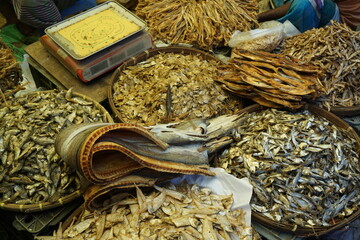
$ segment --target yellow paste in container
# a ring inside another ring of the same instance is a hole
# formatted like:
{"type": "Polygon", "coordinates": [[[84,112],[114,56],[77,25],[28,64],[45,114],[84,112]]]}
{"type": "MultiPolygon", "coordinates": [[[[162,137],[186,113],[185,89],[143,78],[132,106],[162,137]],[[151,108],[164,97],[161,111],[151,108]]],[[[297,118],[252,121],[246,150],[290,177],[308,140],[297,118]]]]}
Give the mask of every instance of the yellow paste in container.
{"type": "Polygon", "coordinates": [[[112,8],[109,8],[66,27],[56,32],[61,39],[63,39],[69,49],[75,53],[80,58],[85,57],[116,42],[121,39],[140,29],[140,26],[129,20],[116,11],[112,8]]]}

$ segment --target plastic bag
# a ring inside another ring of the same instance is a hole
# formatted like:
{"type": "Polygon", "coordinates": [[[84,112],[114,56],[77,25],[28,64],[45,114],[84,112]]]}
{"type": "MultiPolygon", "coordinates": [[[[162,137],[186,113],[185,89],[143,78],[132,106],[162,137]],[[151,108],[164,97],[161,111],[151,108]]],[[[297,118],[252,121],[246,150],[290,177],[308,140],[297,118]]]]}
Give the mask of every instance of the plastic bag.
{"type": "Polygon", "coordinates": [[[236,31],[233,35],[228,44],[232,48],[240,48],[246,50],[259,50],[271,52],[282,42],[285,37],[300,33],[289,21],[282,23],[274,21],[264,22],[260,28],[245,32],[236,31]]]}

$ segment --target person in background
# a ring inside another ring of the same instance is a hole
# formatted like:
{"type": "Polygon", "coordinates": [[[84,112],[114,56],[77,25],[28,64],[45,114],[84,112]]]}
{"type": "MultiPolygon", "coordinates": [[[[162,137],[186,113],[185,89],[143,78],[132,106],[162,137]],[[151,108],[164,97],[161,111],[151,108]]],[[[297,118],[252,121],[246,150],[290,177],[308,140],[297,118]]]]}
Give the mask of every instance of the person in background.
{"type": "Polygon", "coordinates": [[[22,23],[33,28],[38,29],[43,29],[56,23],[61,21],[62,19],[60,12],[61,10],[66,8],[72,5],[77,0],[11,0],[18,20],[22,23]]]}
{"type": "Polygon", "coordinates": [[[301,32],[314,28],[323,27],[329,24],[331,20],[339,22],[343,22],[353,29],[360,25],[360,0],[287,0],[272,0],[276,8],[263,12],[258,15],[258,21],[260,22],[272,20],[276,20],[280,22],[284,22],[288,20],[301,32]]]}

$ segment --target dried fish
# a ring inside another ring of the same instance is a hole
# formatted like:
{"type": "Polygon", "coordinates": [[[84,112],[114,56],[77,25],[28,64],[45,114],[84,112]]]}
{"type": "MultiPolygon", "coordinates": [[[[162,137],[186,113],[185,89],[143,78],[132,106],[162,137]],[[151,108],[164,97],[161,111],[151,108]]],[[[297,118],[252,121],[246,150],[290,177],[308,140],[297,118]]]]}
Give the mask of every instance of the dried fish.
{"type": "Polygon", "coordinates": [[[180,0],[176,1],[170,0],[153,1],[151,0],[140,0],[136,8],[136,14],[147,22],[152,35],[157,39],[165,41],[171,44],[175,44],[184,43],[193,45],[206,50],[210,50],[216,47],[226,46],[235,30],[248,31],[258,26],[257,18],[258,8],[258,1],[242,0],[220,0],[216,1],[206,0],[198,0],[194,1],[180,0]]]}
{"type": "Polygon", "coordinates": [[[332,107],[350,107],[360,105],[360,85],[359,81],[360,71],[360,32],[352,30],[343,23],[332,22],[332,24],[322,28],[315,28],[294,36],[287,38],[281,48],[281,52],[286,55],[298,58],[301,62],[310,63],[319,66],[325,71],[325,76],[321,81],[325,88],[327,94],[321,99],[321,105],[328,110],[332,107]]]}
{"type": "Polygon", "coordinates": [[[274,109],[268,109],[257,112],[253,112],[243,117],[245,121],[234,132],[235,141],[230,147],[226,149],[216,161],[215,165],[238,177],[248,177],[254,188],[254,192],[251,202],[251,209],[275,221],[292,225],[299,225],[303,227],[328,226],[333,224],[332,219],[342,219],[350,215],[359,209],[360,178],[359,171],[359,152],[355,140],[346,133],[346,129],[339,128],[324,118],[305,110],[297,112],[290,112],[274,109]]]}
{"type": "Polygon", "coordinates": [[[242,108],[242,103],[240,99],[225,92],[214,80],[216,72],[216,66],[217,62],[214,60],[205,60],[202,56],[193,54],[188,55],[176,53],[160,53],[134,66],[129,66],[122,71],[118,81],[113,84],[113,98],[114,104],[121,117],[121,121],[147,125],[154,125],[162,122],[166,122],[171,115],[171,121],[177,121],[198,118],[209,118],[225,114],[233,114],[242,108]],[[171,109],[171,114],[167,114],[171,109]]]}
{"type": "MultiPolygon", "coordinates": [[[[94,239],[97,235],[97,239],[180,239],[187,237],[186,239],[230,239],[230,234],[235,239],[251,239],[247,232],[249,231],[245,224],[244,213],[242,209],[230,209],[233,200],[232,195],[224,196],[215,194],[209,189],[183,183],[177,186],[173,185],[169,185],[165,187],[156,187],[157,191],[155,190],[149,193],[143,193],[138,187],[136,191],[136,196],[126,196],[124,199],[124,193],[119,193],[121,200],[117,202],[110,209],[100,212],[96,211],[91,213],[86,211],[83,213],[81,219],[68,227],[62,232],[61,239],[94,239]]],[[[59,239],[59,232],[54,234],[53,238],[47,237],[49,239],[59,239]]]]}
{"type": "Polygon", "coordinates": [[[324,88],[320,82],[322,75],[322,70],[315,65],[307,64],[299,64],[297,59],[292,58],[290,59],[281,54],[273,54],[262,51],[249,51],[238,49],[233,49],[232,54],[232,58],[227,64],[218,67],[218,76],[217,81],[223,84],[223,88],[228,91],[245,98],[249,98],[262,105],[278,108],[284,106],[291,109],[297,109],[303,106],[307,98],[313,100],[324,93],[324,88]]]}
{"type": "Polygon", "coordinates": [[[9,105],[4,107],[0,108],[0,112],[6,112],[0,116],[0,126],[2,133],[0,136],[0,149],[2,165],[0,176],[0,188],[6,187],[8,191],[0,193],[0,203],[22,204],[36,204],[50,201],[55,202],[60,198],[77,191],[80,187],[79,180],[74,170],[69,167],[59,156],[55,151],[54,143],[57,133],[67,126],[86,121],[95,122],[105,122],[110,121],[104,111],[99,109],[94,103],[90,106],[87,104],[75,103],[69,100],[80,98],[77,94],[73,94],[71,90],[67,91],[45,91],[33,93],[8,100],[9,105]],[[74,115],[70,118],[69,119],[69,115],[74,115]]]}

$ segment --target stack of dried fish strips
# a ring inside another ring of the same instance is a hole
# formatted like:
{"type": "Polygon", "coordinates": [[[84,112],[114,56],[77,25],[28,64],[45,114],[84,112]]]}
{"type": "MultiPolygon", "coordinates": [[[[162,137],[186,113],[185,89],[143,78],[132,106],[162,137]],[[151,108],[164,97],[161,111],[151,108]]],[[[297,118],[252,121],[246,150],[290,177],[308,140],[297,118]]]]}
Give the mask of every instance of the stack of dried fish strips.
{"type": "Polygon", "coordinates": [[[206,50],[210,50],[216,47],[226,46],[235,30],[248,31],[257,27],[258,1],[244,0],[176,0],[162,0],[158,1],[146,0],[140,0],[136,8],[136,14],[147,22],[152,35],[157,39],[165,41],[171,44],[175,44],[184,43],[193,45],[206,50]]]}
{"type": "Polygon", "coordinates": [[[322,70],[314,65],[306,64],[300,64],[298,60],[293,58],[288,59],[284,55],[268,53],[263,51],[249,51],[237,49],[233,49],[233,55],[227,65],[223,65],[218,68],[219,75],[217,81],[221,82],[224,89],[245,98],[249,98],[258,103],[265,106],[277,108],[284,107],[292,109],[297,109],[303,106],[306,99],[314,99],[323,93],[323,87],[319,81],[322,74],[322,70]]]}
{"type": "Polygon", "coordinates": [[[129,66],[123,69],[120,73],[119,79],[114,82],[113,87],[112,99],[115,110],[121,121],[126,122],[147,125],[154,125],[158,123],[171,122],[196,118],[210,118],[215,116],[234,113],[242,108],[242,101],[238,97],[230,95],[226,92],[214,81],[218,62],[214,59],[207,59],[200,55],[195,54],[167,53],[161,52],[133,66],[129,66]]]}
{"type": "MultiPolygon", "coordinates": [[[[113,197],[119,200],[114,204],[107,205],[112,207],[106,211],[84,212],[78,222],[69,226],[63,232],[61,228],[57,233],[54,233],[54,239],[131,239],[135,240],[140,239],[204,239],[208,240],[219,239],[251,239],[247,234],[247,229],[244,216],[245,214],[242,209],[230,209],[233,202],[233,195],[218,195],[214,193],[208,188],[203,188],[196,185],[183,184],[178,186],[172,185],[161,187],[155,186],[156,190],[149,193],[145,194],[137,187],[136,196],[123,192],[113,197]]],[[[45,239],[53,239],[48,237],[45,239]]]]}
{"type": "Polygon", "coordinates": [[[7,98],[15,93],[22,88],[19,86],[19,82],[21,79],[21,70],[15,56],[10,48],[4,43],[0,39],[0,104],[6,101],[7,98]]]}
{"type": "Polygon", "coordinates": [[[70,89],[68,92],[60,91],[47,91],[37,92],[15,98],[8,102],[8,106],[0,107],[0,154],[1,158],[0,171],[0,207],[16,211],[41,211],[57,204],[59,205],[71,200],[67,196],[80,197],[80,182],[74,170],[65,163],[55,151],[54,143],[56,136],[60,130],[68,126],[84,122],[107,122],[112,120],[109,114],[93,102],[76,94],[73,94],[70,89]]]}
{"type": "Polygon", "coordinates": [[[297,35],[287,38],[281,48],[282,53],[291,56],[295,57],[306,63],[311,63],[321,67],[325,71],[326,75],[322,82],[325,88],[327,95],[321,104],[329,111],[332,107],[351,107],[360,105],[360,31],[353,31],[345,24],[334,22],[323,28],[313,29],[297,35]]]}
{"type": "MultiPolygon", "coordinates": [[[[346,124],[348,129],[339,128],[331,122],[323,117],[330,113],[320,108],[312,106],[311,111],[306,110],[294,113],[278,110],[273,108],[259,111],[259,107],[255,108],[245,117],[246,121],[236,129],[235,141],[230,148],[226,149],[216,162],[217,166],[223,167],[228,172],[238,177],[248,177],[254,188],[254,192],[251,202],[252,210],[278,223],[286,224],[290,230],[296,231],[296,228],[308,228],[311,234],[315,227],[324,227],[339,223],[345,218],[349,217],[359,209],[360,186],[359,163],[359,138],[354,131],[346,124]]],[[[331,114],[333,121],[338,123],[342,120],[331,114]]],[[[273,228],[277,228],[279,224],[274,224],[273,228]]]]}

